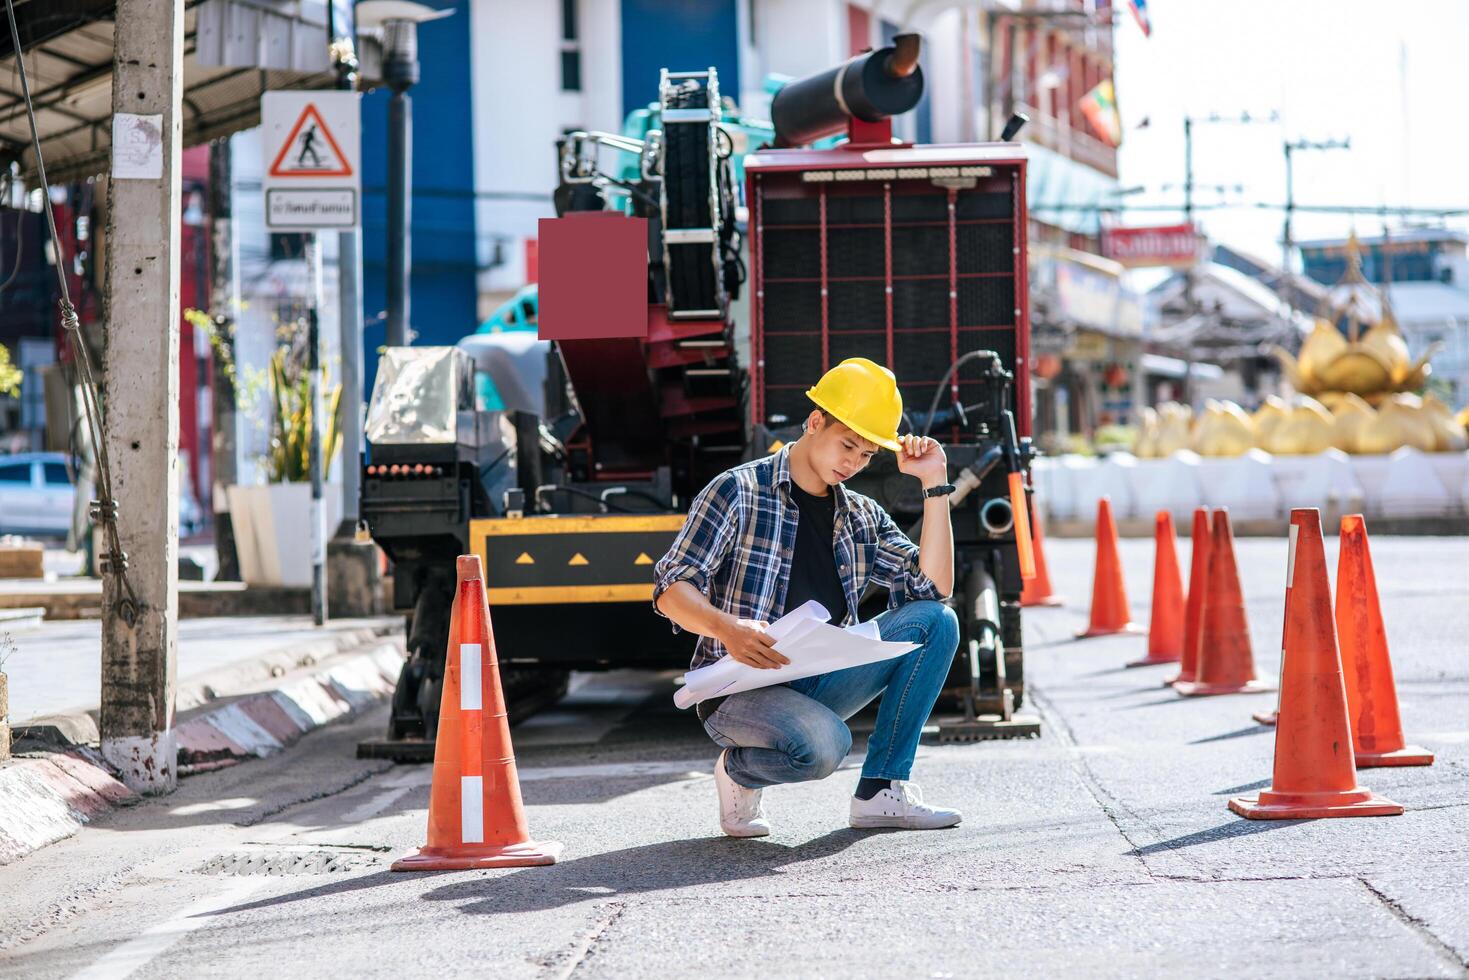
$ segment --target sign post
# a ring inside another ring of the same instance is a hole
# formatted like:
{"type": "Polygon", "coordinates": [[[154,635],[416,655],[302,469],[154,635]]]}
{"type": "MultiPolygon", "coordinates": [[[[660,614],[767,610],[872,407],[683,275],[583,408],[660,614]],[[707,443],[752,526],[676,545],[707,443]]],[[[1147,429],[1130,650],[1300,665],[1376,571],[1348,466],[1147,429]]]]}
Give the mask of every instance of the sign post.
{"type": "Polygon", "coordinates": [[[262,120],[265,169],[264,185],[267,227],[274,231],[313,232],[307,246],[311,299],[308,315],[308,370],[311,427],[309,453],[311,488],[312,580],[313,621],[321,626],[327,618],[326,562],[327,534],[322,496],[324,467],[321,451],[322,379],[319,346],[319,312],[323,301],[320,232],[324,230],[353,230],[360,226],[360,112],[358,95],[348,91],[271,91],[262,95],[262,120]]]}

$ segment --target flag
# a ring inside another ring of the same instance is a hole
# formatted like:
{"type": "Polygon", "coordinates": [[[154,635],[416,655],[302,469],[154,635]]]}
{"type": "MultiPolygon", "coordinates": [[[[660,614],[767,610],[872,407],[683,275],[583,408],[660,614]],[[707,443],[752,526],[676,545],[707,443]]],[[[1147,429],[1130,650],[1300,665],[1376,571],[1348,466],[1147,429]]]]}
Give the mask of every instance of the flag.
{"type": "Polygon", "coordinates": [[[1151,37],[1151,25],[1147,10],[1147,0],[1128,0],[1129,6],[1140,29],[1145,37],[1151,37]]]}
{"type": "Polygon", "coordinates": [[[1122,126],[1116,103],[1114,86],[1111,79],[1104,79],[1080,100],[1079,107],[1095,134],[1113,148],[1119,147],[1122,137],[1122,126]]]}

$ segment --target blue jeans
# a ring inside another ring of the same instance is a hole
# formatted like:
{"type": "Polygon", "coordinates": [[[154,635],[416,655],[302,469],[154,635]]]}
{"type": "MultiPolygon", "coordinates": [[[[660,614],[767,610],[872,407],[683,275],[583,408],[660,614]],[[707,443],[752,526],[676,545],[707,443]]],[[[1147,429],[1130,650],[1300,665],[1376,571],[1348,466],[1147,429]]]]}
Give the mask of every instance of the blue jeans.
{"type": "Polygon", "coordinates": [[[731,695],[703,723],[714,742],[728,749],[725,769],[734,781],[749,788],[824,778],[834,772],[850,749],[853,734],[844,722],[881,694],[876,726],[868,742],[862,777],[907,780],[922,731],[947,676],[958,645],[959,625],[955,613],[941,602],[915,601],[876,617],[883,640],[917,643],[919,648],[899,657],[731,695]]]}

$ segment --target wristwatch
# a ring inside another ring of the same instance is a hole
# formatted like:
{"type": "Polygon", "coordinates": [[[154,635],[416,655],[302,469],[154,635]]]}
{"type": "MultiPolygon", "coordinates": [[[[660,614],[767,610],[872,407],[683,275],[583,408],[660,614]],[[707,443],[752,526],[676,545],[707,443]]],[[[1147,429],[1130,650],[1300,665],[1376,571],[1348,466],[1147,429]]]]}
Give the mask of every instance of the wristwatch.
{"type": "Polygon", "coordinates": [[[932,498],[946,496],[955,492],[957,488],[952,484],[945,484],[924,490],[924,498],[932,498]]]}

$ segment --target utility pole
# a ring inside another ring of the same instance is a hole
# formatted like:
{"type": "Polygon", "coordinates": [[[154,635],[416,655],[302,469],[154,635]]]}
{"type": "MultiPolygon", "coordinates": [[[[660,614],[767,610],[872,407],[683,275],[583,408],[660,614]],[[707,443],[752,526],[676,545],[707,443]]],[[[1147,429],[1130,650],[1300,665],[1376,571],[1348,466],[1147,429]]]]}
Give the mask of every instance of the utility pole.
{"type": "Polygon", "coordinates": [[[1293,214],[1295,208],[1293,174],[1293,156],[1296,151],[1350,149],[1350,139],[1342,140],[1311,141],[1307,140],[1283,141],[1286,178],[1286,194],[1282,246],[1282,280],[1281,293],[1288,314],[1294,310],[1290,295],[1291,264],[1293,244],[1293,214]]]}
{"type": "MultiPolygon", "coordinates": [[[[1276,123],[1279,119],[1278,112],[1273,110],[1266,116],[1255,116],[1247,111],[1234,116],[1222,116],[1216,113],[1197,118],[1186,115],[1183,120],[1185,153],[1184,204],[1184,219],[1191,229],[1194,225],[1193,194],[1194,187],[1193,146],[1193,128],[1196,123],[1221,124],[1239,124],[1276,123]]],[[[1180,352],[1186,363],[1180,400],[1185,404],[1191,404],[1192,372],[1197,346],[1190,343],[1180,352]]],[[[1185,318],[1191,318],[1200,312],[1194,296],[1194,266],[1184,269],[1184,282],[1185,318]]]]}
{"type": "Polygon", "coordinates": [[[122,555],[109,554],[109,563],[126,562],[135,605],[115,574],[103,576],[100,727],[102,753],[134,791],[163,794],[176,787],[177,745],[174,731],[177,624],[180,175],[184,0],[118,0],[114,21],[112,99],[115,133],[131,133],[146,150],[132,154],[114,138],[108,214],[104,366],[107,424],[104,436],[111,467],[122,555]]]}
{"type": "MultiPolygon", "coordinates": [[[[1184,192],[1184,220],[1190,229],[1194,228],[1193,205],[1193,144],[1192,140],[1193,118],[1184,116],[1185,163],[1184,192]]],[[[1184,351],[1185,371],[1181,380],[1179,401],[1186,406],[1192,406],[1192,368],[1194,364],[1193,345],[1189,344],[1184,351]]],[[[1184,268],[1184,287],[1185,319],[1193,317],[1197,310],[1194,294],[1194,266],[1190,264],[1184,268]]]]}

